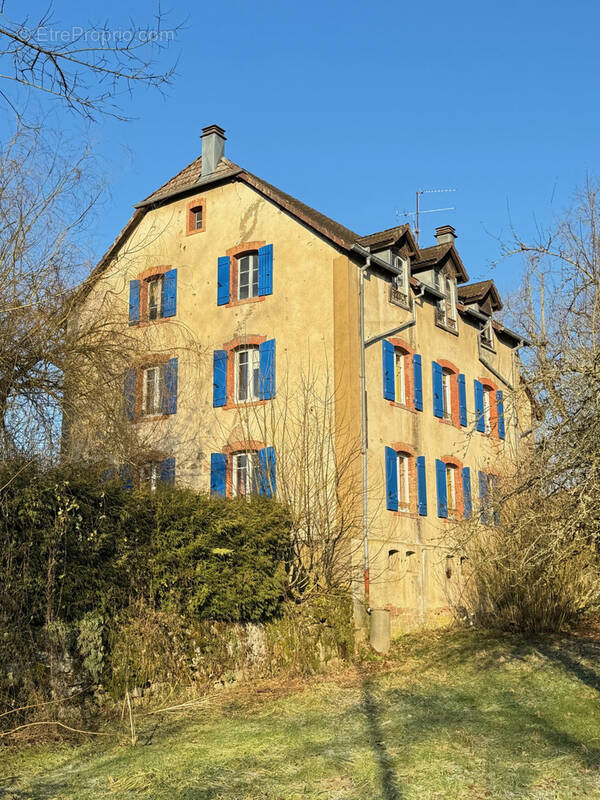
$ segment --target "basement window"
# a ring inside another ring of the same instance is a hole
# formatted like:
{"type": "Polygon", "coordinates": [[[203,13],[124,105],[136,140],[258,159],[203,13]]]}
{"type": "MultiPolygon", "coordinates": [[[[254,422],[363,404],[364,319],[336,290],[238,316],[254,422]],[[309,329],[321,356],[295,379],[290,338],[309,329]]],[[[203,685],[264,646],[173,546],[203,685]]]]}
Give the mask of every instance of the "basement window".
{"type": "Polygon", "coordinates": [[[160,467],[158,463],[153,462],[142,465],[140,472],[140,483],[148,488],[153,492],[156,490],[160,477],[160,467]]]}
{"type": "Polygon", "coordinates": [[[397,572],[399,568],[399,551],[394,549],[388,551],[388,568],[390,571],[397,572]]]}

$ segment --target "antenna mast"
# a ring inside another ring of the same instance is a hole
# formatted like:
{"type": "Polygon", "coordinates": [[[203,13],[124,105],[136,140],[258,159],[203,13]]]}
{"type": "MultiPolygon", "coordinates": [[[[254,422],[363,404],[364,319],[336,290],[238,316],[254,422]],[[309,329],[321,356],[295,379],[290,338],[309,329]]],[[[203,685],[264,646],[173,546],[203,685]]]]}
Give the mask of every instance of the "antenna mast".
{"type": "MultiPolygon", "coordinates": [[[[420,218],[421,214],[455,210],[455,207],[440,208],[421,210],[420,205],[420,199],[422,194],[455,192],[456,188],[450,188],[446,189],[425,189],[417,190],[415,194],[415,212],[402,212],[402,216],[415,216],[415,227],[414,229],[417,245],[419,244],[420,226],[420,218]]],[[[400,216],[399,211],[396,216],[400,216]]]]}

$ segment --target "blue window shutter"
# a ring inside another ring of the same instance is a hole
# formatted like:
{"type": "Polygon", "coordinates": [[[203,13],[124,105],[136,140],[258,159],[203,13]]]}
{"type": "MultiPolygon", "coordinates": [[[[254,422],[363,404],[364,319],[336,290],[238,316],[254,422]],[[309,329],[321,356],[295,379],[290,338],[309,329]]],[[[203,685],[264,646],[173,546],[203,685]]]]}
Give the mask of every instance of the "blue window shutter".
{"type": "Polygon", "coordinates": [[[498,428],[498,434],[500,439],[504,439],[505,437],[504,405],[503,400],[503,393],[500,389],[496,393],[497,412],[498,428]]]}
{"type": "Polygon", "coordinates": [[[486,473],[482,471],[478,471],[479,489],[480,513],[480,518],[483,523],[487,524],[489,519],[489,490],[488,477],[486,473]]]}
{"type": "Polygon", "coordinates": [[[175,477],[175,457],[170,457],[160,462],[159,466],[160,472],[160,481],[165,484],[170,485],[174,485],[175,477]]]}
{"type": "Polygon", "coordinates": [[[226,482],[227,458],[225,454],[219,453],[211,453],[211,485],[210,487],[211,495],[226,496],[226,482]]]}
{"type": "Polygon", "coordinates": [[[447,518],[448,516],[447,493],[446,480],[446,464],[440,460],[436,460],[436,473],[437,495],[437,499],[438,517],[443,518],[447,518]]]}
{"type": "Polygon", "coordinates": [[[227,401],[227,350],[215,350],[213,357],[213,406],[218,407],[225,406],[227,401]]]}
{"type": "Polygon", "coordinates": [[[467,417],[466,394],[466,384],[465,375],[461,373],[457,377],[459,401],[459,419],[461,426],[466,427],[467,425],[467,417]]]}
{"type": "Polygon", "coordinates": [[[423,516],[427,516],[427,496],[425,456],[420,456],[416,458],[417,480],[418,510],[419,515],[423,516]]]}
{"type": "Polygon", "coordinates": [[[435,417],[443,418],[444,414],[443,407],[443,373],[441,365],[434,361],[432,364],[432,375],[433,397],[433,412],[435,417]]]}
{"type": "Polygon", "coordinates": [[[273,293],[273,244],[268,244],[258,249],[259,266],[258,283],[258,292],[259,296],[269,295],[273,293]]]}
{"type": "Polygon", "coordinates": [[[133,474],[131,466],[128,464],[123,464],[119,469],[119,476],[122,482],[124,490],[133,490],[133,474]]]}
{"type": "Polygon", "coordinates": [[[478,380],[474,380],[474,387],[475,410],[476,420],[476,427],[477,431],[485,433],[484,405],[483,398],[483,384],[478,380]]]}
{"type": "Polygon", "coordinates": [[[498,506],[498,495],[500,487],[500,480],[498,475],[489,475],[488,477],[492,490],[492,507],[493,521],[494,525],[498,525],[500,521],[500,516],[498,506]]]}
{"type": "Polygon", "coordinates": [[[271,399],[275,397],[275,339],[271,339],[266,341],[259,345],[259,369],[260,373],[259,390],[261,400],[271,399]]]}
{"type": "Polygon", "coordinates": [[[422,360],[420,354],[414,354],[413,357],[414,391],[414,405],[416,410],[421,411],[423,410],[423,400],[422,377],[422,360]]]}
{"type": "Polygon", "coordinates": [[[398,488],[397,465],[397,453],[393,448],[385,447],[385,467],[386,489],[386,506],[388,510],[398,511],[398,488]]]}
{"type": "Polygon", "coordinates": [[[128,420],[133,420],[135,417],[136,372],[136,371],[133,367],[126,370],[124,385],[124,391],[125,409],[128,420]]]}
{"type": "Polygon", "coordinates": [[[463,494],[464,518],[469,520],[472,516],[472,501],[471,486],[470,467],[463,467],[462,472],[463,494]]]}
{"type": "Polygon", "coordinates": [[[218,257],[218,277],[217,304],[220,305],[225,305],[229,303],[230,299],[230,259],[228,256],[218,257]]]}
{"type": "Polygon", "coordinates": [[[141,284],[140,280],[130,280],[129,305],[129,324],[134,325],[138,323],[140,318],[140,290],[141,284]]]}
{"type": "Polygon", "coordinates": [[[176,315],[177,295],[177,269],[175,268],[166,272],[163,277],[162,296],[162,317],[166,318],[176,315]]]}
{"type": "Polygon", "coordinates": [[[388,340],[382,340],[382,357],[383,379],[383,393],[384,399],[394,401],[395,399],[395,355],[394,346],[388,340]]]}
{"type": "Polygon", "coordinates": [[[275,452],[274,447],[267,447],[259,450],[260,472],[258,486],[260,495],[270,497],[276,496],[276,475],[275,452]]]}
{"type": "Polygon", "coordinates": [[[175,414],[177,410],[178,378],[178,358],[172,358],[164,364],[162,368],[163,376],[162,408],[163,414],[175,414]]]}

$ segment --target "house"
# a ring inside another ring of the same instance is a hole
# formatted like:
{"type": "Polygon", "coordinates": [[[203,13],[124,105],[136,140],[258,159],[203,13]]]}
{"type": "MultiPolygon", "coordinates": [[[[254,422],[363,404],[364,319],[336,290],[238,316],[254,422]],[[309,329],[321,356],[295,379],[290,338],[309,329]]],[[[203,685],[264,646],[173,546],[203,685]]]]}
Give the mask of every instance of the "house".
{"type": "Polygon", "coordinates": [[[498,475],[517,458],[521,433],[530,427],[528,404],[517,400],[520,337],[495,318],[503,303],[492,280],[471,283],[456,246],[456,231],[449,225],[438,227],[434,245],[420,248],[407,224],[360,236],[225,158],[225,132],[214,124],[202,131],[202,155],[136,206],[134,214],[90,277],[83,302],[89,313],[101,313],[107,302],[128,324],[131,335],[145,335],[147,353],[128,368],[124,380],[124,413],[131,428],[144,436],[148,453],[128,471],[128,483],[174,481],[225,497],[258,492],[289,498],[327,483],[324,505],[333,515],[342,494],[351,510],[346,554],[357,589],[373,608],[389,609],[393,631],[445,617],[464,565],[447,543],[450,526],[486,507],[498,475]],[[316,430],[313,453],[298,432],[316,430]]]}

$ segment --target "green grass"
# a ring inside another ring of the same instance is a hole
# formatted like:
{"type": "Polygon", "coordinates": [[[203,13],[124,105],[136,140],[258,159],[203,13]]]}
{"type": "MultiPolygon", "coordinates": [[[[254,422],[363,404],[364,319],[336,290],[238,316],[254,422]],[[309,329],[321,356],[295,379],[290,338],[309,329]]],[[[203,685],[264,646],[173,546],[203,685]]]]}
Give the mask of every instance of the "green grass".
{"type": "Polygon", "coordinates": [[[0,749],[0,799],[5,800],[101,800],[105,798],[150,798],[158,800],[307,800],[344,798],[398,800],[518,798],[533,800],[579,797],[600,798],[600,642],[583,637],[541,642],[460,631],[448,633],[416,634],[401,638],[386,661],[374,660],[331,677],[277,687],[273,683],[225,690],[207,703],[176,717],[137,715],[140,737],[137,746],[105,739],[74,745],[60,744],[0,749]]]}

